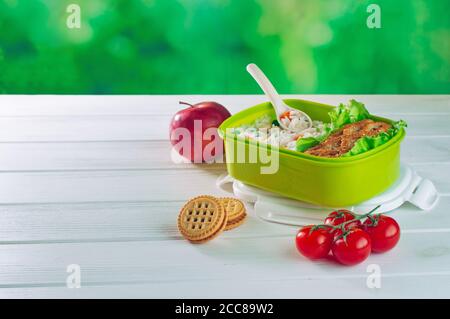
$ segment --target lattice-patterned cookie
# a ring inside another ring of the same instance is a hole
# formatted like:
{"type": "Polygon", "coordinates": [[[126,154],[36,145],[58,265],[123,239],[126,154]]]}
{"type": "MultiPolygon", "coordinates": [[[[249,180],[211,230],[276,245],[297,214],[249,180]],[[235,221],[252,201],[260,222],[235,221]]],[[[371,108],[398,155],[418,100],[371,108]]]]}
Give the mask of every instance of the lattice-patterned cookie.
{"type": "Polygon", "coordinates": [[[194,243],[201,243],[212,239],[223,231],[227,223],[227,216],[221,202],[215,197],[205,195],[196,197],[188,201],[182,208],[178,217],[178,228],[181,234],[188,240],[194,243]]]}
{"type": "Polygon", "coordinates": [[[240,200],[233,198],[219,198],[224,208],[228,218],[227,223],[224,230],[229,230],[237,227],[243,223],[246,217],[246,210],[244,204],[240,200]]]}

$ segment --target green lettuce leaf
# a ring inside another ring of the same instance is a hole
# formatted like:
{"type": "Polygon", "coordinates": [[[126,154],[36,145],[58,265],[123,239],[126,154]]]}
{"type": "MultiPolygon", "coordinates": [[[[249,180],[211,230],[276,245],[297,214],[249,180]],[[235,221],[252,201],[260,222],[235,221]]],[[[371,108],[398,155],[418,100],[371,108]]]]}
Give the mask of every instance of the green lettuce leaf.
{"type": "Polygon", "coordinates": [[[334,129],[338,129],[344,126],[344,125],[354,123],[366,119],[370,118],[370,115],[363,103],[357,101],[352,99],[347,105],[341,104],[332,111],[328,113],[331,120],[331,123],[334,129]]]}
{"type": "Polygon", "coordinates": [[[300,152],[303,152],[314,146],[319,144],[327,138],[333,129],[332,125],[329,124],[324,127],[324,134],[318,137],[315,137],[301,138],[296,141],[296,150],[300,152]]]}
{"type": "Polygon", "coordinates": [[[310,137],[308,138],[301,138],[296,141],[296,150],[300,152],[303,152],[314,146],[319,144],[321,142],[318,138],[310,137]]]}

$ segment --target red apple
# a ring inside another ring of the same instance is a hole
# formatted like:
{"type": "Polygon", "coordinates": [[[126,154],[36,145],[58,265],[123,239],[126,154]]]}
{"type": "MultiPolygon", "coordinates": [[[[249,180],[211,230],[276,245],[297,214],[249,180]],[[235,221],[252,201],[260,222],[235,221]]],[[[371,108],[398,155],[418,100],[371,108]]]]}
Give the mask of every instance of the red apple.
{"type": "MultiPolygon", "coordinates": [[[[214,102],[203,102],[192,105],[181,101],[180,104],[188,105],[188,108],[178,111],[172,119],[170,126],[170,138],[172,145],[178,145],[177,150],[182,156],[195,163],[208,162],[214,159],[214,157],[221,156],[223,152],[223,143],[220,139],[220,145],[220,149],[214,149],[209,155],[204,153],[205,148],[211,143],[218,138],[217,129],[225,119],[231,116],[230,112],[221,104],[214,102]],[[179,147],[180,143],[184,145],[182,148],[179,147]],[[214,138],[211,137],[211,133],[213,133],[214,138]],[[188,133],[188,137],[183,133],[188,133]],[[206,130],[207,136],[204,135],[206,130]],[[190,140],[184,140],[185,138],[190,140]]],[[[219,142],[217,139],[215,143],[219,142]]]]}

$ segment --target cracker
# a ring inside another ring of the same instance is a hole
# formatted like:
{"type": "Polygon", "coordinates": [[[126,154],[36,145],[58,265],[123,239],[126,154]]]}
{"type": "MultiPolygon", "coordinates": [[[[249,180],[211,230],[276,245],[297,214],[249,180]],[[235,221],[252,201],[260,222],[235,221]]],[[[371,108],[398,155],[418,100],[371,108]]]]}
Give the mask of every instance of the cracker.
{"type": "Polygon", "coordinates": [[[178,217],[178,228],[181,234],[188,240],[194,243],[202,243],[212,239],[222,232],[227,224],[227,214],[226,214],[222,203],[216,197],[205,195],[190,199],[182,208],[178,217]]]}
{"type": "Polygon", "coordinates": [[[237,199],[233,198],[225,197],[227,198],[221,198],[219,199],[224,207],[226,213],[228,217],[227,226],[226,224],[225,230],[229,230],[239,226],[244,222],[246,215],[246,210],[243,202],[237,199]]]}
{"type": "Polygon", "coordinates": [[[227,231],[238,227],[244,223],[246,219],[246,213],[243,217],[238,220],[237,220],[232,223],[227,223],[224,230],[227,231]]]}

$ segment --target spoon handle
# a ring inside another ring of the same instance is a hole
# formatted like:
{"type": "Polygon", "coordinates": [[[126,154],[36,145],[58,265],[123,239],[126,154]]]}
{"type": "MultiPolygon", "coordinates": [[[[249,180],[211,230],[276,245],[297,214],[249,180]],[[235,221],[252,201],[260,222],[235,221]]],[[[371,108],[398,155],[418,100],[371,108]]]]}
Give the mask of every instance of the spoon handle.
{"type": "Polygon", "coordinates": [[[279,115],[285,111],[284,102],[270,81],[257,65],[252,63],[252,64],[247,65],[247,70],[252,76],[272,103],[276,111],[279,115]]]}

